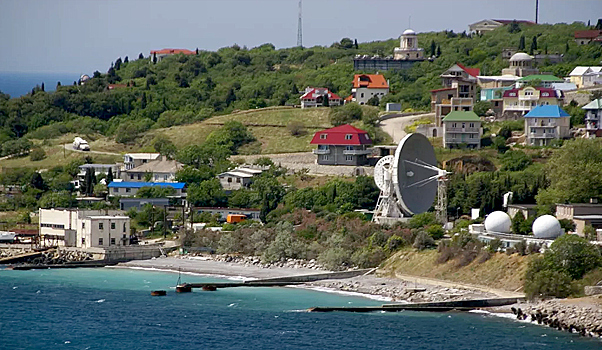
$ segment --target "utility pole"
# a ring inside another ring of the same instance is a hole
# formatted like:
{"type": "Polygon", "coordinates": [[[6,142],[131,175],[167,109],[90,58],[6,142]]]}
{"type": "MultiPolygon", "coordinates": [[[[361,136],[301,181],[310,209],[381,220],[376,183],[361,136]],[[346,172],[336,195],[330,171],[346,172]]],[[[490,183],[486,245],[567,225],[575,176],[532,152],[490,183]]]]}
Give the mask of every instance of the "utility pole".
{"type": "Polygon", "coordinates": [[[538,16],[539,4],[539,0],[536,0],[536,6],[535,19],[535,23],[538,24],[538,16]]]}
{"type": "Polygon", "coordinates": [[[299,9],[298,20],[298,25],[297,42],[297,46],[299,47],[303,47],[302,40],[302,0],[299,0],[298,9],[299,9]]]}

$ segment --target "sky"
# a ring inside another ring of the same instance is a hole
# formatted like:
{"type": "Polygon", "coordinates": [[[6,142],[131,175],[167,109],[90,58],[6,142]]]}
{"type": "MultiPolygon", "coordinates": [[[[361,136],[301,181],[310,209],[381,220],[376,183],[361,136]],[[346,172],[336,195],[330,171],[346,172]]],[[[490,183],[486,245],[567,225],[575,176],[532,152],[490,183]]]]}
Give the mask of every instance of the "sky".
{"type": "MultiPolygon", "coordinates": [[[[0,72],[83,73],[90,74],[97,70],[105,72],[118,57],[137,58],[139,53],[148,56],[151,49],[178,48],[214,50],[235,44],[251,48],[266,43],[272,43],[278,48],[295,46],[297,41],[298,15],[298,0],[0,0],[0,72]]],[[[329,45],[345,36],[362,42],[395,38],[410,26],[417,32],[452,30],[459,32],[467,30],[468,24],[484,19],[535,19],[535,0],[303,0],[303,45],[307,47],[318,45],[329,45]]],[[[577,21],[596,23],[598,17],[602,17],[602,0],[540,0],[539,23],[570,23],[577,21]]]]}

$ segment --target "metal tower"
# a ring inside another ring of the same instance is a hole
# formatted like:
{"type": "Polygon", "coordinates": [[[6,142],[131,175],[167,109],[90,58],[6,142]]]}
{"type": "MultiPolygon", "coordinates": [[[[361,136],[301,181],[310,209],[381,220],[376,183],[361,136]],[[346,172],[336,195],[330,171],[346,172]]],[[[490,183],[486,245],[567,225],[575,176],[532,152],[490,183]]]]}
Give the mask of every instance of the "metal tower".
{"type": "Polygon", "coordinates": [[[299,0],[299,5],[298,24],[297,43],[298,48],[303,46],[302,41],[302,0],[299,0]]]}
{"type": "Polygon", "coordinates": [[[536,4],[535,19],[535,23],[538,24],[538,20],[539,6],[539,0],[536,0],[536,4]]]}

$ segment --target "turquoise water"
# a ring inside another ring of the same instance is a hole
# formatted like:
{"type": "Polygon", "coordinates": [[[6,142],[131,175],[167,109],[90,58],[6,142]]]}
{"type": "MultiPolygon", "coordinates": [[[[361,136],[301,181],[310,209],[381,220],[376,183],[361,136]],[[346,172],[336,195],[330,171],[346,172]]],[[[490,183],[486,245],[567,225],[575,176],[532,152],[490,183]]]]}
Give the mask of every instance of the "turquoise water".
{"type": "MultiPolygon", "coordinates": [[[[197,291],[186,294],[176,294],[173,290],[178,274],[162,272],[107,268],[94,269],[13,271],[0,269],[0,349],[205,349],[209,348],[232,349],[445,349],[601,349],[602,342],[538,326],[481,314],[459,313],[423,313],[415,312],[358,314],[354,313],[309,313],[301,311],[313,306],[378,305],[383,302],[363,298],[295,288],[236,288],[207,292],[197,291]],[[168,289],[167,297],[150,297],[150,290],[168,289]]],[[[182,275],[183,282],[197,282],[215,280],[200,276],[182,275]]]]}

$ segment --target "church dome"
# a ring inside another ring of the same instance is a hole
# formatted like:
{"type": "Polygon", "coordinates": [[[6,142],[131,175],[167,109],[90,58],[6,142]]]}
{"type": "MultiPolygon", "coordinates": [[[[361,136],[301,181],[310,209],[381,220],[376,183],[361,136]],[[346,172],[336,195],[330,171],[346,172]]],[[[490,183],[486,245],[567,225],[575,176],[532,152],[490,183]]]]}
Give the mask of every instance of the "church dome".
{"type": "Polygon", "coordinates": [[[416,35],[416,32],[411,29],[406,29],[403,33],[402,35],[416,35]]]}
{"type": "Polygon", "coordinates": [[[515,53],[510,59],[511,62],[522,61],[531,61],[532,59],[532,57],[531,56],[527,54],[522,52],[517,52],[519,53],[515,53]]]}

